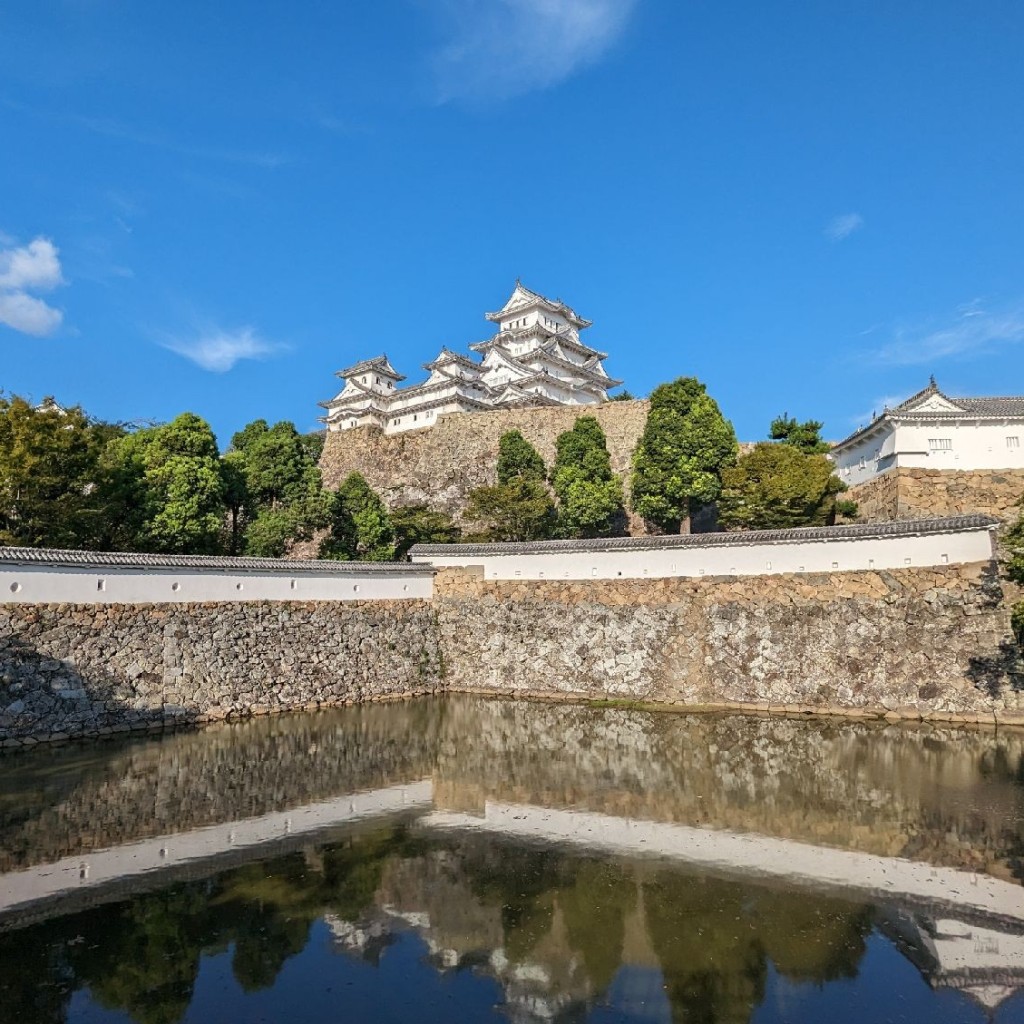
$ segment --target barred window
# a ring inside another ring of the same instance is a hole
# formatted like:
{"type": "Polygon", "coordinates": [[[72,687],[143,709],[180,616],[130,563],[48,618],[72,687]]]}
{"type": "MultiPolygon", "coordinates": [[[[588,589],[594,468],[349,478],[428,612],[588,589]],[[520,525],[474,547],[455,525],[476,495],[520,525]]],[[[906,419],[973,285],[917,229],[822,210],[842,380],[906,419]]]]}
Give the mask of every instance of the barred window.
{"type": "Polygon", "coordinates": [[[929,450],[932,451],[943,451],[952,450],[952,438],[934,438],[928,440],[929,450]]]}

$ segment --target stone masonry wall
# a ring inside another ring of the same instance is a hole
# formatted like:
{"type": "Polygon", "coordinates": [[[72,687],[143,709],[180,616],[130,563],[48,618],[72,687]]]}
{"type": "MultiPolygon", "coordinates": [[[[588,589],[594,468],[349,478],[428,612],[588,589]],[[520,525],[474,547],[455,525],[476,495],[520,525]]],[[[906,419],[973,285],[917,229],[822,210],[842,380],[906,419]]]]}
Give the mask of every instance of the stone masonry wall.
{"type": "Polygon", "coordinates": [[[1008,605],[991,563],[934,568],[792,576],[563,581],[495,581],[464,571],[446,570],[435,580],[435,596],[449,689],[519,695],[580,696],[785,711],[834,711],[944,718],[1024,720],[1024,665],[1010,634],[1008,605]]]}
{"type": "Polygon", "coordinates": [[[908,468],[896,468],[888,471],[866,483],[852,488],[843,496],[859,503],[859,520],[872,522],[978,513],[991,515],[1004,520],[1014,518],[1018,514],[1017,504],[1024,495],[1024,470],[995,470],[955,471],[908,468]]]}
{"type": "Polygon", "coordinates": [[[499,439],[507,431],[517,429],[536,447],[549,467],[554,461],[556,436],[570,428],[580,415],[594,415],[606,434],[613,471],[628,478],[632,455],[645,425],[649,403],[645,400],[609,402],[598,406],[568,406],[502,409],[478,413],[451,414],[440,417],[434,427],[388,435],[369,427],[327,433],[320,464],[325,487],[336,488],[351,471],[359,471],[390,506],[421,503],[457,516],[464,506],[467,493],[475,487],[494,483],[499,439]]]}
{"type": "Polygon", "coordinates": [[[434,616],[429,601],[145,605],[0,605],[0,745],[14,746],[36,737],[53,739],[164,727],[167,722],[183,724],[437,692],[442,675],[434,616]]]}

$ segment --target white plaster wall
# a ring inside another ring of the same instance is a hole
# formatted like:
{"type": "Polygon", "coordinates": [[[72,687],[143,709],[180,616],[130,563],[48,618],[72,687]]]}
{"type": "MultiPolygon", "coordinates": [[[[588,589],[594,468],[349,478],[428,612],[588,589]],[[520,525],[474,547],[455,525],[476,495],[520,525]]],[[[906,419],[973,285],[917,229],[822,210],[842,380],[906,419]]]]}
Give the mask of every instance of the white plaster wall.
{"type": "Polygon", "coordinates": [[[897,431],[898,465],[919,468],[959,470],[1024,468],[1024,421],[1008,421],[999,423],[958,424],[941,422],[930,424],[901,424],[897,431]],[[933,451],[929,449],[929,439],[947,438],[953,443],[950,451],[933,451]],[[1007,444],[1007,437],[1017,437],[1019,446],[1012,447],[1007,444]]]}
{"type": "Polygon", "coordinates": [[[555,551],[533,554],[459,554],[455,545],[451,554],[412,557],[414,562],[429,562],[438,567],[482,565],[487,579],[569,579],[652,578],[835,572],[981,562],[992,558],[992,542],[987,529],[955,533],[845,540],[836,539],[788,543],[666,549],[627,549],[588,552],[555,551]]]}
{"type": "Polygon", "coordinates": [[[994,423],[958,423],[954,421],[937,421],[930,424],[903,422],[885,426],[884,431],[832,454],[838,477],[850,486],[861,484],[894,466],[943,470],[976,470],[1024,468],[1024,420],[1008,420],[994,423]],[[950,450],[930,450],[929,440],[947,438],[953,443],[950,450]],[[1008,444],[1007,438],[1017,438],[1018,446],[1008,444]]]}
{"type": "Polygon", "coordinates": [[[182,568],[138,568],[115,566],[60,566],[0,563],[0,603],[53,603],[110,604],[267,601],[337,601],[431,599],[434,581],[430,575],[399,572],[332,573],[324,572],[271,572],[182,568]]]}

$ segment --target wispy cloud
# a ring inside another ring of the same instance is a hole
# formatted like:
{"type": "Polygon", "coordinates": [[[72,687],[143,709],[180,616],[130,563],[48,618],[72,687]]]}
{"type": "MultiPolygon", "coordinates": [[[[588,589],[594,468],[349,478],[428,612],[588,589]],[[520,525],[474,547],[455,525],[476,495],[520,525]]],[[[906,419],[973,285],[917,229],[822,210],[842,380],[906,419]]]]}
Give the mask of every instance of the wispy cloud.
{"type": "Polygon", "coordinates": [[[64,283],[58,249],[49,239],[38,237],[25,246],[16,246],[8,241],[5,248],[0,249],[0,322],[21,333],[40,337],[53,333],[62,323],[63,313],[30,292],[48,292],[64,283]]]}
{"type": "Polygon", "coordinates": [[[457,99],[476,101],[500,100],[556,85],[583,67],[599,60],[622,34],[637,0],[447,0],[440,6],[449,40],[434,56],[434,65],[441,102],[457,99]]]}
{"type": "Polygon", "coordinates": [[[197,146],[183,143],[162,133],[141,130],[111,119],[75,115],[70,119],[92,133],[111,138],[125,141],[146,147],[170,151],[181,155],[206,160],[242,164],[273,170],[289,162],[289,157],[279,152],[255,150],[242,150],[218,147],[197,146]]]}
{"type": "Polygon", "coordinates": [[[949,322],[937,326],[933,323],[914,328],[901,328],[895,331],[891,339],[874,353],[878,361],[889,365],[916,365],[933,364],[941,360],[955,358],[966,359],[989,353],[1002,346],[1024,342],[1024,307],[996,312],[983,310],[977,300],[960,308],[949,322]]]}
{"type": "Polygon", "coordinates": [[[207,371],[221,373],[229,371],[241,360],[261,360],[269,358],[283,351],[285,346],[261,338],[252,326],[235,329],[206,328],[186,337],[167,338],[162,343],[164,347],[188,359],[207,371]]]}
{"type": "Polygon", "coordinates": [[[834,217],[825,227],[824,233],[827,238],[834,242],[839,242],[844,240],[864,226],[865,222],[863,216],[855,211],[834,217]]]}
{"type": "Polygon", "coordinates": [[[906,399],[908,395],[895,395],[889,394],[873,398],[870,410],[865,410],[850,417],[847,422],[852,427],[859,427],[867,425],[878,415],[887,408],[892,408],[906,399]]]}

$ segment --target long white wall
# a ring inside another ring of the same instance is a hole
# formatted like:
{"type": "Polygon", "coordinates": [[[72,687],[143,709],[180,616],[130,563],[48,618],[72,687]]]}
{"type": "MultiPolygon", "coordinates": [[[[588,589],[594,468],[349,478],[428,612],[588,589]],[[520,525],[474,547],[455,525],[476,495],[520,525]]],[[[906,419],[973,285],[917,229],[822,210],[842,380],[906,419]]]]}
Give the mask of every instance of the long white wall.
{"type": "Polygon", "coordinates": [[[303,571],[301,563],[282,563],[283,571],[112,566],[99,564],[85,565],[14,564],[0,560],[0,603],[50,603],[109,604],[266,601],[337,601],[431,599],[433,591],[433,575],[409,567],[405,572],[400,565],[380,570],[370,567],[357,571],[341,562],[338,573],[303,571]]]}
{"type": "Polygon", "coordinates": [[[811,573],[931,566],[988,561],[992,556],[992,539],[987,528],[905,536],[818,540],[660,548],[633,547],[608,550],[570,550],[553,547],[544,551],[502,551],[498,544],[490,554],[477,548],[466,552],[453,544],[449,553],[439,553],[435,546],[422,555],[413,549],[413,561],[431,563],[437,567],[482,566],[486,579],[573,579],[650,578],[811,573]]]}

